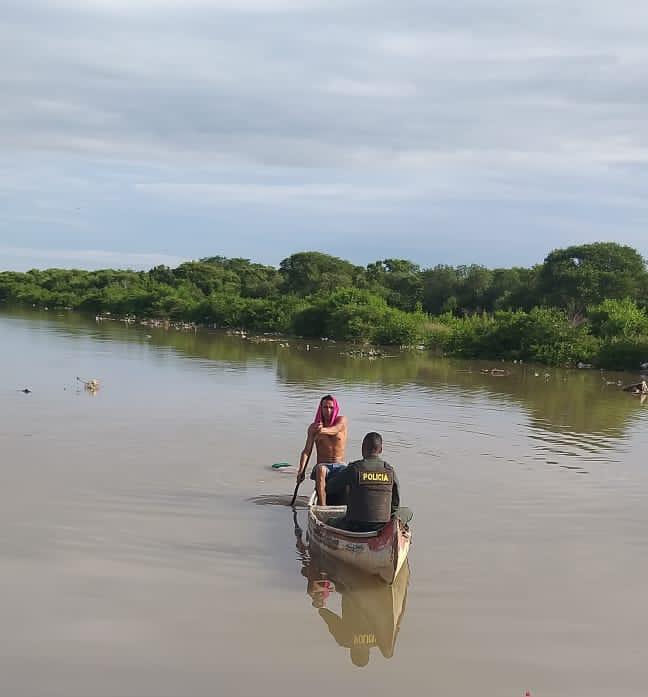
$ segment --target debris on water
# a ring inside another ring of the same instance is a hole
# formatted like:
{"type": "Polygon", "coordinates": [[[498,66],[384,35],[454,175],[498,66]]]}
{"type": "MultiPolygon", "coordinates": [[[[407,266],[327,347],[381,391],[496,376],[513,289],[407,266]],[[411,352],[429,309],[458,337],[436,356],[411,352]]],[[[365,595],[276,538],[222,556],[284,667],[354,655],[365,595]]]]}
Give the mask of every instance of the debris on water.
{"type": "Polygon", "coordinates": [[[288,466],[276,467],[272,466],[271,471],[282,475],[293,476],[297,475],[297,469],[295,466],[287,465],[288,466]]]}
{"type": "Polygon", "coordinates": [[[488,374],[492,376],[500,377],[509,376],[511,372],[505,369],[493,368],[490,369],[486,368],[479,371],[484,374],[488,374]]]}
{"type": "Polygon", "coordinates": [[[85,380],[77,376],[76,379],[83,384],[86,390],[92,393],[96,393],[99,388],[99,381],[96,379],[85,380]]]}
{"type": "Polygon", "coordinates": [[[367,358],[370,360],[387,357],[383,352],[378,349],[372,348],[367,348],[352,350],[347,351],[340,354],[354,358],[367,358]]]}

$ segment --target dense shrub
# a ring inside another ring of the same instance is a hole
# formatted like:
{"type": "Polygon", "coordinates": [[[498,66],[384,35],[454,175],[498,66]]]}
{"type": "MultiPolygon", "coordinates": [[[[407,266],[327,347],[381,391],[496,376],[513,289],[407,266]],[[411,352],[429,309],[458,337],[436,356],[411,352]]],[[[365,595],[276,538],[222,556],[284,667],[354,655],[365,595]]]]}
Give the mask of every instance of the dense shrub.
{"type": "Polygon", "coordinates": [[[630,299],[626,298],[622,300],[608,299],[599,304],[588,309],[588,318],[594,334],[603,338],[624,337],[631,337],[648,334],[648,314],[630,299]]]}
{"type": "Polygon", "coordinates": [[[608,369],[626,369],[635,370],[639,368],[640,364],[648,362],[648,335],[643,335],[630,338],[625,337],[619,338],[609,338],[603,341],[597,357],[597,363],[600,367],[608,369]]]}

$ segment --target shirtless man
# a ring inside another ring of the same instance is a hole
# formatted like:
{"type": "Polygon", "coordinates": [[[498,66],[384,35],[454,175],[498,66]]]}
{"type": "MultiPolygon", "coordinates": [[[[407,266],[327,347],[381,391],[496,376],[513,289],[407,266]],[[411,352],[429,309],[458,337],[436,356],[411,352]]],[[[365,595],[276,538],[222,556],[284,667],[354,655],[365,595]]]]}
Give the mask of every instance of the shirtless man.
{"type": "Polygon", "coordinates": [[[339,406],[336,399],[330,395],[326,395],[321,400],[313,423],[308,427],[306,443],[301,453],[296,480],[300,483],[305,477],[305,472],[314,444],[317,452],[317,463],[312,472],[311,478],[315,480],[319,505],[326,505],[326,479],[329,474],[345,467],[345,448],[347,437],[347,420],[345,416],[339,415],[339,406]]]}

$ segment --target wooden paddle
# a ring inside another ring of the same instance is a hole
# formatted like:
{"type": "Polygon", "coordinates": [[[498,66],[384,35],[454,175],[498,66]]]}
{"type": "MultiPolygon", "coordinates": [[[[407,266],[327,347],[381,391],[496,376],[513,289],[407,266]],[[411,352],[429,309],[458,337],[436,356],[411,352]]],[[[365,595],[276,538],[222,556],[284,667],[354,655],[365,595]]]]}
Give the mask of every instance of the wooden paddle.
{"type": "Polygon", "coordinates": [[[298,480],[295,487],[293,495],[291,500],[290,507],[294,507],[298,491],[300,484],[304,481],[305,477],[305,472],[302,472],[302,474],[298,480]]]}

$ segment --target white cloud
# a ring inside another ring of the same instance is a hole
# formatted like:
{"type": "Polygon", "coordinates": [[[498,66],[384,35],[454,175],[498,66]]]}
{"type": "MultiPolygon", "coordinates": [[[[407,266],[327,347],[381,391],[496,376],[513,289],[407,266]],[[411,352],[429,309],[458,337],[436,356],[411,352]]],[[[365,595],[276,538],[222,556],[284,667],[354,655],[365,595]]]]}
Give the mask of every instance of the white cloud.
{"type": "Polygon", "coordinates": [[[140,270],[149,269],[157,265],[166,265],[173,268],[185,260],[177,256],[154,253],[128,253],[94,249],[48,249],[38,248],[0,247],[0,257],[3,261],[3,265],[14,270],[25,270],[30,268],[65,267],[81,267],[87,269],[112,268],[124,268],[140,270]]]}
{"type": "Polygon", "coordinates": [[[382,97],[410,97],[417,94],[417,89],[414,85],[406,83],[365,82],[357,80],[340,79],[332,78],[324,86],[324,90],[332,93],[346,96],[371,98],[382,97]]]}
{"type": "Polygon", "coordinates": [[[342,185],[327,185],[285,184],[273,185],[188,183],[184,182],[150,182],[136,185],[138,189],[167,199],[171,198],[203,205],[217,205],[237,203],[272,205],[327,206],[333,204],[341,208],[360,205],[381,206],[396,202],[401,202],[417,197],[418,193],[401,188],[342,185]]]}
{"type": "MultiPolygon", "coordinates": [[[[0,11],[0,40],[4,48],[0,71],[3,107],[0,117],[0,147],[10,166],[0,167],[0,191],[5,215],[0,224],[0,240],[18,249],[20,233],[34,246],[54,237],[48,222],[65,245],[111,248],[118,219],[122,243],[126,224],[137,225],[137,244],[153,250],[166,223],[157,212],[164,202],[182,210],[183,243],[192,235],[183,225],[204,205],[213,217],[229,206],[245,212],[249,203],[274,207],[261,221],[310,208],[343,228],[350,213],[369,216],[388,210],[398,221],[409,220],[414,205],[431,211],[444,202],[500,201],[500,205],[577,202],[563,228],[586,229],[598,206],[613,206],[618,217],[618,235],[637,230],[634,216],[643,215],[648,158],[648,6],[629,0],[498,0],[430,1],[343,0],[87,0],[7,0],[0,11]],[[76,216],[78,201],[93,214],[76,216]],[[138,211],[137,223],[128,215],[131,208],[138,211]]],[[[300,224],[294,220],[284,234],[299,239],[300,224]]]]}

